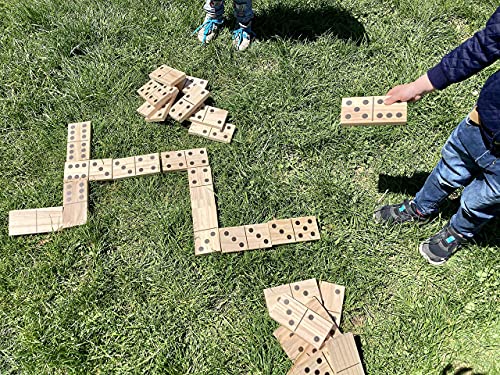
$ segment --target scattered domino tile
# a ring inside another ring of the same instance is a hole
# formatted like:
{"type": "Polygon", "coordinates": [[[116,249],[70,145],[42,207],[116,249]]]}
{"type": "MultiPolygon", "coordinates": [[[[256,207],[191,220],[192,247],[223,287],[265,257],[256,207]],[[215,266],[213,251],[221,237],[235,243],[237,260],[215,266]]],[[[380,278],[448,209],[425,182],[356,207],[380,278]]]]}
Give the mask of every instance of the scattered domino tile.
{"type": "Polygon", "coordinates": [[[142,116],[146,118],[152,114],[158,111],[158,108],[157,108],[148,102],[146,100],[138,109],[137,107],[137,112],[142,116]]]}
{"type": "Polygon", "coordinates": [[[306,241],[319,240],[320,236],[316,218],[317,217],[311,216],[307,217],[300,217],[291,219],[294,231],[295,236],[297,241],[306,241]]]}
{"type": "Polygon", "coordinates": [[[85,224],[87,221],[87,217],[88,185],[88,181],[84,179],[68,181],[64,183],[63,208],[63,227],[66,228],[85,224]]]}
{"type": "Polygon", "coordinates": [[[334,325],[333,321],[328,320],[322,317],[318,314],[310,309],[308,309],[304,317],[295,331],[296,334],[317,349],[321,347],[330,333],[334,330],[334,325]]]}
{"type": "Polygon", "coordinates": [[[194,233],[195,241],[195,255],[203,255],[216,252],[221,252],[221,248],[219,236],[219,228],[207,229],[209,230],[198,231],[194,233]]]}
{"type": "Polygon", "coordinates": [[[190,76],[187,76],[180,90],[185,94],[192,90],[193,87],[197,86],[202,88],[206,88],[208,84],[208,82],[209,81],[198,78],[190,76]]]}
{"type": "Polygon", "coordinates": [[[206,185],[197,187],[190,188],[190,193],[193,222],[193,228],[195,232],[216,228],[218,227],[217,209],[215,199],[215,195],[213,189],[213,185],[206,185]]]}
{"type": "Polygon", "coordinates": [[[309,356],[305,358],[305,360],[295,364],[292,368],[288,373],[288,375],[315,374],[322,375],[335,375],[337,374],[333,369],[325,352],[321,350],[318,350],[309,356]]]}
{"type": "Polygon", "coordinates": [[[162,171],[165,172],[174,171],[187,170],[188,167],[184,150],[179,150],[181,151],[177,151],[163,152],[161,154],[161,161],[162,171]]]}
{"type": "Polygon", "coordinates": [[[375,96],[374,99],[373,122],[375,124],[388,124],[399,125],[406,124],[407,120],[407,102],[394,103],[391,105],[385,105],[384,102],[387,96],[375,96]]]}
{"type": "Polygon", "coordinates": [[[165,103],[160,106],[157,107],[153,113],[146,117],[145,121],[148,122],[160,122],[165,121],[173,104],[174,103],[178,93],[178,89],[174,87],[174,91],[172,94],[170,99],[165,103]]]}
{"type": "Polygon", "coordinates": [[[9,236],[16,236],[20,235],[33,234],[37,233],[37,209],[27,209],[25,210],[13,210],[9,212],[9,236]]]}
{"type": "Polygon", "coordinates": [[[98,159],[94,160],[89,160],[89,181],[112,180],[113,178],[113,159],[98,159]]]}
{"type": "Polygon", "coordinates": [[[254,249],[258,249],[269,248],[273,246],[269,230],[267,223],[262,224],[244,225],[249,250],[254,249]]]}
{"type": "Polygon", "coordinates": [[[297,242],[296,241],[291,220],[292,219],[284,219],[280,220],[276,220],[268,222],[271,239],[273,245],[285,244],[297,242]]]}
{"type": "Polygon", "coordinates": [[[345,292],[345,287],[341,285],[338,285],[323,281],[320,281],[320,289],[323,299],[325,307],[333,318],[336,324],[340,326],[342,311],[343,303],[345,292]]]}
{"type": "Polygon", "coordinates": [[[171,86],[176,86],[185,81],[186,77],[185,73],[165,65],[163,65],[158,68],[149,74],[150,78],[160,83],[171,86]]]}
{"type": "Polygon", "coordinates": [[[144,175],[160,173],[161,172],[160,163],[160,158],[159,153],[135,156],[135,165],[136,175],[144,175]]]}
{"type": "Polygon", "coordinates": [[[209,162],[208,161],[208,157],[207,152],[205,148],[201,148],[197,149],[193,149],[185,150],[186,161],[188,165],[188,167],[208,166],[209,162]]]}
{"type": "Polygon", "coordinates": [[[64,181],[76,180],[81,179],[87,179],[89,174],[89,161],[73,162],[66,162],[64,170],[64,181]]]}
{"type": "Polygon", "coordinates": [[[342,98],[341,117],[341,124],[346,125],[362,125],[371,124],[373,120],[373,97],[354,97],[350,98],[342,98]]]}
{"type": "Polygon", "coordinates": [[[291,294],[290,284],[285,284],[280,286],[264,289],[264,293],[267,309],[270,311],[277,303],[281,298],[284,295],[291,295],[292,293],[291,294]]]}
{"type": "Polygon", "coordinates": [[[205,125],[204,122],[205,117],[209,106],[205,105],[202,105],[199,109],[190,116],[189,120],[190,122],[202,125],[205,125]]]}
{"type": "Polygon", "coordinates": [[[44,233],[57,231],[63,228],[63,206],[57,207],[39,208],[35,211],[37,211],[37,233],[44,233]]]}
{"type": "Polygon", "coordinates": [[[321,302],[321,293],[316,279],[310,279],[301,281],[290,284],[291,296],[298,301],[304,304],[308,303],[311,299],[318,298],[321,302]]]}
{"type": "Polygon", "coordinates": [[[128,158],[113,159],[113,178],[114,180],[123,178],[128,177],[132,177],[136,175],[135,161],[135,157],[126,157],[128,158]]]}
{"type": "Polygon", "coordinates": [[[90,159],[90,145],[88,141],[83,141],[79,142],[67,142],[67,156],[66,160],[69,162],[73,162],[77,161],[88,160],[90,159]]]}
{"type": "Polygon", "coordinates": [[[91,133],[91,123],[89,120],[88,122],[72,123],[68,125],[68,142],[75,142],[90,141],[91,133]]]}
{"type": "Polygon", "coordinates": [[[169,86],[165,86],[151,80],[148,82],[137,91],[141,97],[147,101],[151,105],[157,108],[169,100],[170,100],[172,95],[176,92],[178,92],[177,88],[169,86]]]}
{"type": "Polygon", "coordinates": [[[228,124],[225,124],[222,130],[217,129],[215,128],[211,128],[211,131],[208,137],[211,140],[220,142],[225,143],[230,143],[232,139],[234,132],[236,129],[234,125],[230,124],[226,123],[228,124]]]}
{"type": "Polygon", "coordinates": [[[327,343],[326,347],[330,355],[332,367],[336,374],[345,375],[365,375],[364,371],[356,344],[354,338],[353,334],[349,332],[334,338],[327,343]]]}
{"type": "Polygon", "coordinates": [[[212,179],[211,169],[208,165],[203,167],[188,168],[188,172],[189,186],[192,187],[196,187],[206,185],[212,185],[213,182],[212,179]]]}
{"type": "Polygon", "coordinates": [[[242,225],[237,227],[231,227],[223,228],[219,229],[219,233],[221,245],[222,252],[224,253],[241,251],[248,250],[248,245],[245,232],[245,229],[242,225]]]}
{"type": "Polygon", "coordinates": [[[200,136],[202,137],[209,138],[212,128],[206,125],[199,124],[195,122],[192,122],[188,130],[188,134],[200,136]]]}
{"type": "Polygon", "coordinates": [[[295,332],[301,322],[306,314],[308,310],[305,306],[294,299],[290,295],[285,294],[280,297],[274,305],[274,307],[269,311],[269,315],[276,321],[291,331],[295,332]]]}
{"type": "Polygon", "coordinates": [[[186,94],[178,101],[171,107],[169,114],[173,119],[179,122],[182,122],[189,118],[203,103],[209,96],[210,92],[208,90],[195,86],[190,92],[186,94]]]}
{"type": "Polygon", "coordinates": [[[214,107],[207,106],[206,114],[203,121],[204,124],[222,130],[228,116],[228,111],[226,110],[214,107]]]}

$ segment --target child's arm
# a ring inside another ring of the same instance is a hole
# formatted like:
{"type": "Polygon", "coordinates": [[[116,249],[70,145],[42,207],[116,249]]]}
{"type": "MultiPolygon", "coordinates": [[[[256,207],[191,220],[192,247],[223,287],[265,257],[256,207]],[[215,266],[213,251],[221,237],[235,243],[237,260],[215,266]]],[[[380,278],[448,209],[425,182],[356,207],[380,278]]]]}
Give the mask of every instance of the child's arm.
{"type": "Polygon", "coordinates": [[[409,101],[418,100],[425,94],[436,89],[442,90],[450,85],[464,80],[475,74],[493,63],[500,58],[500,8],[499,6],[487,23],[486,27],[448,54],[442,58],[441,62],[431,69],[424,75],[410,84],[397,86],[386,94],[391,97],[386,100],[386,104],[391,104],[397,101],[409,101]]]}

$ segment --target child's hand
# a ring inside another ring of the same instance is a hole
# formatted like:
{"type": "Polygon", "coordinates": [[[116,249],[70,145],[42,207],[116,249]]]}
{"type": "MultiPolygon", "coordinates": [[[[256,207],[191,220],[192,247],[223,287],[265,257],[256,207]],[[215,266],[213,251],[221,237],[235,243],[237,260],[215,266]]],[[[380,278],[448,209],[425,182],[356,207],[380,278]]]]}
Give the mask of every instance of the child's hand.
{"type": "Polygon", "coordinates": [[[390,97],[385,100],[385,104],[388,105],[398,102],[418,101],[427,93],[432,92],[434,88],[431,83],[426,74],[425,74],[419,78],[415,81],[408,84],[399,85],[391,89],[386,95],[390,97]]]}

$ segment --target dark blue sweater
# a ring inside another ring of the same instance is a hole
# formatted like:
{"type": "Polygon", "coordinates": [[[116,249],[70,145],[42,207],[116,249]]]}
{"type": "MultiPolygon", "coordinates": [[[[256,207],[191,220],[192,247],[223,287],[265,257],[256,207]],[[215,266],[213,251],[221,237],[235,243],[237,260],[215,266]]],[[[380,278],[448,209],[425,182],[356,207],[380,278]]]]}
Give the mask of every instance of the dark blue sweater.
{"type": "MultiPolygon", "coordinates": [[[[486,27],[454,50],[442,58],[441,62],[428,71],[428,77],[435,88],[441,90],[452,84],[466,79],[490,65],[500,58],[500,8],[499,6],[487,23],[486,27]]],[[[496,154],[500,154],[500,71],[496,71],[487,81],[481,91],[477,104],[482,126],[481,130],[486,146],[496,154]]]]}

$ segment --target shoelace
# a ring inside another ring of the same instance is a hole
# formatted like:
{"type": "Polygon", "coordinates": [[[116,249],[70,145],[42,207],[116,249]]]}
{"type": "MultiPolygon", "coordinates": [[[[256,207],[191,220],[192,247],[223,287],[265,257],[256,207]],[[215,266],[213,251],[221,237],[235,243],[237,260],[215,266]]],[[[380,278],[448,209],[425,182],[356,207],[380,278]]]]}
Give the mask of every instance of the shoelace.
{"type": "Polygon", "coordinates": [[[243,41],[244,38],[249,39],[255,36],[255,33],[250,29],[242,27],[239,28],[233,31],[233,37],[232,35],[233,40],[237,40],[238,42],[237,46],[239,49],[239,47],[243,41]]]}
{"type": "Polygon", "coordinates": [[[213,19],[209,19],[206,21],[193,32],[193,35],[197,34],[203,27],[204,29],[204,34],[202,43],[205,44],[207,38],[209,34],[213,32],[214,27],[222,24],[224,20],[213,19]]]}

